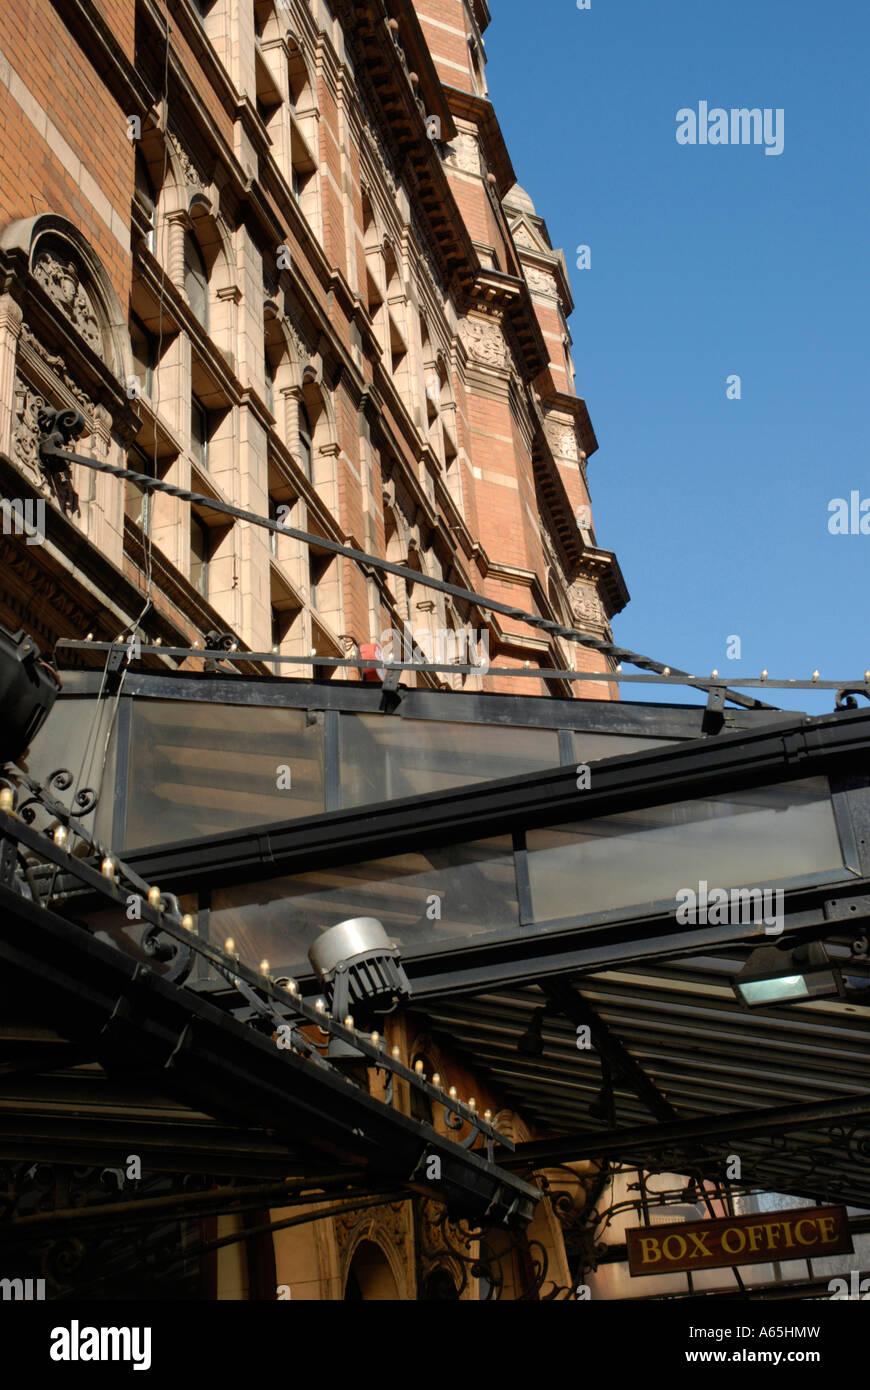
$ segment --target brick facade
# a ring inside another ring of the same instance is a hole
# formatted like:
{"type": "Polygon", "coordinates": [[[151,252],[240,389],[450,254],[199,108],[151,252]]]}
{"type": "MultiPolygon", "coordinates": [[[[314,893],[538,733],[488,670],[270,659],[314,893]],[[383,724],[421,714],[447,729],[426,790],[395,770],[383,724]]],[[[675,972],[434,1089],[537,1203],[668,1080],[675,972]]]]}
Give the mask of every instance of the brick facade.
{"type": "MultiPolygon", "coordinates": [[[[37,464],[36,415],[41,403],[83,409],[88,426],[78,450],[264,514],[284,506],[286,522],[601,636],[627,597],[615,556],[596,547],[585,466],[597,445],[584,403],[575,394],[567,319],[572,307],[565,263],[516,178],[484,85],[486,5],[465,0],[376,0],[368,5],[310,0],[136,0],[136,4],[35,0],[5,9],[0,25],[0,465],[4,494],[49,497],[49,534],[40,548],[3,535],[0,622],[29,628],[43,646],[61,637],[112,638],[135,622],[150,596],[141,636],[170,644],[200,643],[211,628],[232,632],[242,649],[313,658],[283,673],[310,677],[319,657],[345,657],[390,629],[486,633],[491,664],[608,670],[595,653],[385,574],[364,575],[350,563],[182,501],[158,495],[147,506],[135,486],[77,468],[78,511],[61,516],[37,464]]],[[[568,683],[420,674],[419,685],[568,693],[568,683]]],[[[573,684],[573,693],[603,697],[614,686],[573,684]]]]}

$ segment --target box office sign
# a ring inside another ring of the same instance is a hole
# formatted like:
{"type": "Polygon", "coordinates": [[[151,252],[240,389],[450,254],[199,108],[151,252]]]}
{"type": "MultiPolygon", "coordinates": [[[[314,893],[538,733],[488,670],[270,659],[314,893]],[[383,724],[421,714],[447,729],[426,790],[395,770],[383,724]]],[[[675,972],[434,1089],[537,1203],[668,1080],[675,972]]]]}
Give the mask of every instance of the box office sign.
{"type": "Polygon", "coordinates": [[[625,1231],[631,1276],[644,1276],[800,1258],[816,1257],[853,1252],[846,1208],[842,1206],[827,1206],[697,1221],[664,1226],[633,1228],[625,1231]]]}

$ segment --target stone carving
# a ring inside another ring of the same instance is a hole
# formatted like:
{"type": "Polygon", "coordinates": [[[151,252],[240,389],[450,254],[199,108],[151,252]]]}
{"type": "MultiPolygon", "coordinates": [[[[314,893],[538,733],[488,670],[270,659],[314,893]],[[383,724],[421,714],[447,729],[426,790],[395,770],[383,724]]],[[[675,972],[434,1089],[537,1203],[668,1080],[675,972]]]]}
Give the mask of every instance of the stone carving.
{"type": "Polygon", "coordinates": [[[465,318],[459,322],[459,335],[468,354],[472,359],[491,366],[504,367],[506,358],[506,348],[502,334],[498,326],[476,319],[465,318]]]}
{"type": "Polygon", "coordinates": [[[47,347],[39,340],[28,324],[24,322],[21,327],[21,340],[36,353],[65,385],[83,408],[89,412],[93,411],[93,402],[84,390],[80,388],[67,371],[65,361],[61,355],[51,353],[47,347]]]}
{"type": "Polygon", "coordinates": [[[513,238],[516,245],[531,249],[537,249],[536,243],[531,234],[523,224],[521,224],[513,233],[513,238]]]}
{"type": "Polygon", "coordinates": [[[481,174],[481,156],[477,138],[471,133],[460,133],[447,147],[447,163],[459,170],[477,175],[481,174]]]}
{"type": "Polygon", "coordinates": [[[340,1250],[344,1251],[358,1232],[363,1231],[366,1238],[375,1238],[380,1235],[385,1239],[385,1243],[401,1250],[407,1241],[407,1227],[406,1204],[401,1201],[366,1211],[349,1211],[334,1217],[336,1240],[340,1250]]]}
{"type": "Polygon", "coordinates": [[[603,628],[607,626],[607,616],[597,590],[592,584],[580,582],[575,582],[570,589],[570,596],[572,612],[575,621],[580,625],[584,623],[592,624],[603,628]]]}
{"type": "Polygon", "coordinates": [[[372,121],[364,127],[364,132],[369,149],[379,164],[385,181],[389,188],[395,193],[398,187],[398,181],[392,167],[389,154],[372,121]]]}
{"type": "MultiPolygon", "coordinates": [[[[93,606],[87,611],[77,602],[68,582],[49,573],[31,558],[30,553],[13,538],[0,536],[0,575],[3,579],[0,594],[7,606],[22,614],[22,625],[33,629],[40,626],[33,615],[42,605],[38,600],[45,600],[45,607],[51,610],[53,619],[64,618],[68,631],[87,631],[93,620],[93,606]],[[9,580],[14,573],[20,587],[26,588],[28,601],[23,607],[17,599],[9,580]]],[[[48,635],[47,629],[42,629],[44,636],[48,635]]]]}
{"type": "Polygon", "coordinates": [[[97,355],[104,358],[104,347],[98,318],[90,298],[82,285],[78,268],[74,261],[62,259],[46,248],[40,252],[33,266],[33,275],[97,355]]]}
{"type": "Polygon", "coordinates": [[[181,166],[186,181],[190,186],[202,190],[207,187],[207,181],[196,166],[176,134],[170,130],[168,137],[181,166]]]}
{"type": "Polygon", "coordinates": [[[568,459],[574,462],[579,461],[579,454],[576,433],[572,426],[548,421],[545,426],[545,433],[554,457],[568,459]]]}
{"type": "Polygon", "coordinates": [[[531,289],[539,292],[557,296],[556,282],[553,276],[547,272],[536,267],[525,267],[525,278],[531,289]]]}
{"type": "Polygon", "coordinates": [[[39,412],[47,407],[45,399],[22,381],[20,377],[16,377],[14,397],[14,417],[12,441],[12,453],[15,460],[42,485],[42,480],[38,464],[38,442],[40,435],[38,420],[39,412]]]}

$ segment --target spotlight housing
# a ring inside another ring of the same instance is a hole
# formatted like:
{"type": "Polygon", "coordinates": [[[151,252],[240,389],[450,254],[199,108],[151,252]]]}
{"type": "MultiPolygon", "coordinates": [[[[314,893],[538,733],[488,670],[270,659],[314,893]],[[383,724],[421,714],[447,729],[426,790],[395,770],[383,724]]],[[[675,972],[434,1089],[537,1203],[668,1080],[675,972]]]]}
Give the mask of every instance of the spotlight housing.
{"type": "Polygon", "coordinates": [[[760,946],[752,952],[742,969],[731,981],[737,1000],[749,1008],[796,1002],[817,998],[845,997],[841,972],[830,960],[821,942],[810,942],[786,952],[775,946],[760,946]]]}
{"type": "Polygon", "coordinates": [[[60,678],[48,664],[41,659],[40,651],[31,637],[21,630],[14,634],[0,625],[0,764],[16,761],[26,750],[50,713],[61,684],[60,678]]]}
{"type": "MultiPolygon", "coordinates": [[[[399,953],[379,920],[369,917],[359,917],[346,920],[323,932],[309,949],[308,957],[321,985],[330,994],[330,1011],[333,1017],[343,1018],[350,1014],[367,1028],[371,1026],[372,1016],[391,1013],[402,1000],[410,997],[411,987],[400,961],[399,953]]],[[[347,1046],[335,1040],[337,1050],[347,1046]]]]}

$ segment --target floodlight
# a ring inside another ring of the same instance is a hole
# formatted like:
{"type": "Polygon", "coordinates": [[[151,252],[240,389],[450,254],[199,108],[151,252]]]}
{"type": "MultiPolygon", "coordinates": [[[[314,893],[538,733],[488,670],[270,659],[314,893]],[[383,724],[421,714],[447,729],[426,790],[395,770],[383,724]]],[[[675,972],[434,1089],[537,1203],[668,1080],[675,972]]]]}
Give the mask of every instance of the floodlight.
{"type": "Polygon", "coordinates": [[[732,980],[732,986],[739,1001],[749,1008],[781,1003],[798,1002],[815,998],[843,997],[843,985],[839,969],[830,962],[822,942],[811,942],[787,952],[774,946],[759,947],[752,952],[743,968],[732,980]]]}

